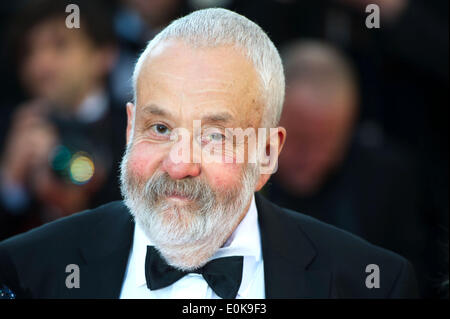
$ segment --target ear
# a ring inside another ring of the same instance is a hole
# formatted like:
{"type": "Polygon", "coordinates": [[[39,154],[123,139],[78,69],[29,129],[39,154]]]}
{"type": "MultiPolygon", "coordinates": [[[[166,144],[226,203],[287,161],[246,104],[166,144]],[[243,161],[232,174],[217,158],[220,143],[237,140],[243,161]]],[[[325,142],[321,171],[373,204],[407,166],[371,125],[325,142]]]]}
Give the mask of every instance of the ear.
{"type": "Polygon", "coordinates": [[[285,127],[278,127],[276,128],[271,128],[270,131],[269,136],[266,140],[265,150],[264,151],[263,158],[260,162],[260,169],[261,173],[258,181],[255,187],[255,192],[261,190],[267,182],[272,174],[276,172],[278,165],[278,158],[284,145],[287,135],[285,127]]]}
{"type": "Polygon", "coordinates": [[[127,146],[129,143],[132,135],[133,125],[133,119],[135,110],[135,106],[130,102],[129,101],[126,105],[127,117],[126,139],[127,146]]]}

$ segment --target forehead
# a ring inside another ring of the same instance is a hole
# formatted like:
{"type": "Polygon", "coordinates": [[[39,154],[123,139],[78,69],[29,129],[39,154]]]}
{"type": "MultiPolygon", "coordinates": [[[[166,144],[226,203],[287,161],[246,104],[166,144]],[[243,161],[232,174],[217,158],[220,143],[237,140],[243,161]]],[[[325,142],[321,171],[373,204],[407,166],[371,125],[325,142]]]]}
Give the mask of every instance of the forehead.
{"type": "Polygon", "coordinates": [[[155,104],[163,108],[167,108],[184,117],[200,118],[203,113],[220,112],[227,112],[243,121],[251,119],[250,123],[258,120],[261,109],[259,78],[252,64],[239,49],[231,46],[225,46],[214,48],[194,48],[181,41],[171,40],[158,44],[150,53],[142,65],[137,81],[136,93],[138,110],[144,105],[155,104]]]}

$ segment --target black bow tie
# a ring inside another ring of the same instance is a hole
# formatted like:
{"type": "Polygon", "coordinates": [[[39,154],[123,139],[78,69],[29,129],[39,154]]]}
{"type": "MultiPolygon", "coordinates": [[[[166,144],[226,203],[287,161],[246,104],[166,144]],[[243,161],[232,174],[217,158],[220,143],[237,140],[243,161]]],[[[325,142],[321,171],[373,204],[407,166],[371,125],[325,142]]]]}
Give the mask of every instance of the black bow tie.
{"type": "Polygon", "coordinates": [[[211,260],[207,264],[200,268],[192,271],[181,271],[167,264],[156,249],[152,246],[147,246],[146,265],[145,264],[147,286],[149,289],[154,290],[169,286],[189,273],[198,273],[202,275],[208,284],[219,297],[226,299],[234,299],[236,296],[241,283],[243,264],[243,256],[238,256],[224,257],[211,260]]]}

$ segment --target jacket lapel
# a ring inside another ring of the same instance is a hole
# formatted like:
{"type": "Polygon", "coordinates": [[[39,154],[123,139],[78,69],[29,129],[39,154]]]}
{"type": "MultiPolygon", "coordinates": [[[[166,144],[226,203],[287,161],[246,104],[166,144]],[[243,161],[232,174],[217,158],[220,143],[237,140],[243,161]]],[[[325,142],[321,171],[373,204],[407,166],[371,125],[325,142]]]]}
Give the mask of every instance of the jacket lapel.
{"type": "Polygon", "coordinates": [[[80,266],[80,289],[70,289],[68,298],[119,298],[128,260],[130,249],[133,239],[134,223],[132,218],[123,202],[116,202],[112,205],[108,205],[101,207],[106,210],[101,220],[93,225],[91,229],[87,233],[85,243],[80,249],[83,262],[80,266]]]}
{"type": "Polygon", "coordinates": [[[309,238],[300,227],[298,220],[289,216],[287,212],[266,200],[262,195],[256,193],[255,197],[261,234],[262,247],[264,262],[264,271],[266,291],[266,298],[329,298],[330,294],[331,272],[327,269],[314,269],[314,260],[317,256],[317,252],[309,238]]]}

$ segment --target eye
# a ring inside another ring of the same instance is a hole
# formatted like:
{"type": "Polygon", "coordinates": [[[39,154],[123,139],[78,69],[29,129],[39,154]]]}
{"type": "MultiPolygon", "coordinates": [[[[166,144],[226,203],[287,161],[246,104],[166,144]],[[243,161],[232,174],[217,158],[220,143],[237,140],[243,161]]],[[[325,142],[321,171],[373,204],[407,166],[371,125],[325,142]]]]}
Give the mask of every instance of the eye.
{"type": "Polygon", "coordinates": [[[209,135],[210,140],[213,141],[218,142],[222,142],[224,139],[225,138],[223,134],[219,133],[213,133],[209,135]]]}
{"type": "Polygon", "coordinates": [[[156,134],[159,135],[167,136],[170,135],[171,131],[166,125],[162,124],[155,124],[150,127],[151,131],[156,134]]]}
{"type": "Polygon", "coordinates": [[[225,135],[219,132],[208,132],[204,134],[202,138],[202,143],[205,144],[212,143],[210,142],[217,144],[222,144],[225,140],[225,135]]]}

